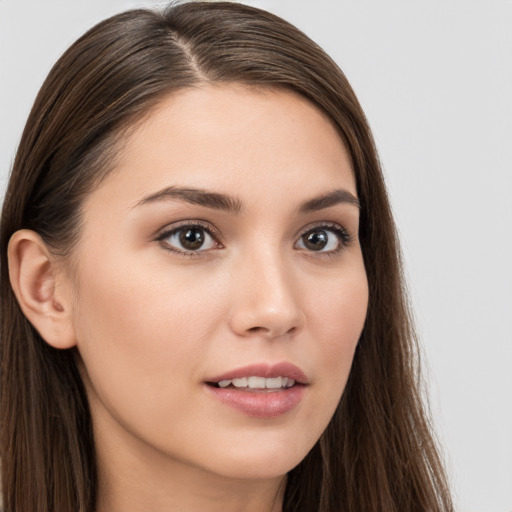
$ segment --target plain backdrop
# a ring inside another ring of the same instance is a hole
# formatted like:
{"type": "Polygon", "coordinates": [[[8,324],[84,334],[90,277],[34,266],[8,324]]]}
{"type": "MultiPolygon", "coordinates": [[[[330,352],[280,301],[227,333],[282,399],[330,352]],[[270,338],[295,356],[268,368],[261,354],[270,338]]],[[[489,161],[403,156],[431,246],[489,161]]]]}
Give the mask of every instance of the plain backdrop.
{"type": "MultiPolygon", "coordinates": [[[[349,78],[366,112],[379,149],[402,242],[412,298],[423,347],[435,424],[446,455],[459,512],[512,512],[512,14],[512,0],[259,0],[246,2],[273,11],[297,25],[329,52],[349,78]]],[[[106,16],[133,7],[162,5],[162,2],[122,0],[0,0],[0,187],[3,191],[22,128],[38,89],[54,61],[84,31],[106,16]]]]}

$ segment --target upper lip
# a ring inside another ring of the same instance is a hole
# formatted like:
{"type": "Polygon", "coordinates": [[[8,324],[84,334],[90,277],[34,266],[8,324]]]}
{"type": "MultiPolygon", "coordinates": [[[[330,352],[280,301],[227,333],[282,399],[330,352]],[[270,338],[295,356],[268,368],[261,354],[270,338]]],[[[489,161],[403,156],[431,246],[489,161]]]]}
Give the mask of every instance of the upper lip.
{"type": "Polygon", "coordinates": [[[232,379],[252,376],[256,376],[268,378],[285,377],[295,380],[296,383],[303,384],[308,384],[308,379],[306,375],[300,368],[293,364],[288,362],[281,362],[276,364],[264,363],[256,363],[230,370],[220,375],[207,379],[206,382],[217,383],[223,380],[232,380],[232,379]]]}

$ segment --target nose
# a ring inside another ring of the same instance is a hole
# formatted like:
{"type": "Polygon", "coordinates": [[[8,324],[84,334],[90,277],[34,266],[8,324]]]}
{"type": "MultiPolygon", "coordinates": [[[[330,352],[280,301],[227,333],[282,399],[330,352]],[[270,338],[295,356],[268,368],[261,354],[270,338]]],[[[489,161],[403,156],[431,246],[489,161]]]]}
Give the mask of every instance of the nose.
{"type": "Polygon", "coordinates": [[[253,254],[240,263],[240,270],[235,272],[232,276],[235,291],[233,295],[233,305],[229,321],[232,330],[240,336],[246,337],[258,335],[268,338],[276,338],[296,333],[303,325],[305,316],[300,304],[300,287],[294,278],[292,266],[286,263],[278,254],[253,254]]]}

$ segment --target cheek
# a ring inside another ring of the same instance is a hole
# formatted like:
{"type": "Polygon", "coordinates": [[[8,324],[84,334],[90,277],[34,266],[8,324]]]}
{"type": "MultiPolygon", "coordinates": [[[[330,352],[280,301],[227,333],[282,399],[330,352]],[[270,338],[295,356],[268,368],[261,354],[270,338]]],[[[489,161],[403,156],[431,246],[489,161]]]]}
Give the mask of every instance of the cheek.
{"type": "Polygon", "coordinates": [[[166,271],[151,265],[142,265],[137,272],[134,265],[113,265],[104,260],[102,265],[92,265],[82,269],[80,301],[77,308],[77,327],[78,348],[85,366],[84,379],[96,427],[103,431],[123,425],[123,429],[149,441],[172,453],[178,445],[195,446],[198,433],[194,428],[180,429],[173,420],[179,410],[183,424],[195,426],[205,424],[198,412],[202,404],[197,395],[198,385],[209,348],[208,340],[217,327],[217,321],[225,316],[218,310],[221,306],[214,296],[215,283],[203,282],[202,293],[197,294],[197,283],[193,286],[183,273],[166,271]]]}
{"type": "Polygon", "coordinates": [[[109,264],[107,260],[81,268],[80,297],[76,310],[75,319],[78,347],[83,359],[90,379],[99,394],[102,390],[109,396],[132,388],[133,396],[139,393],[157,401],[160,387],[170,385],[171,375],[173,390],[187,385],[197,370],[197,364],[205,355],[208,347],[204,341],[216,327],[216,323],[222,316],[217,310],[221,306],[214,298],[215,283],[211,286],[204,284],[201,293],[177,272],[161,271],[150,265],[137,267],[121,260],[116,260],[116,264],[109,264]]]}
{"type": "MultiPolygon", "coordinates": [[[[124,347],[130,346],[132,341],[135,346],[141,341],[135,337],[143,330],[145,334],[145,350],[154,343],[172,344],[174,339],[180,339],[185,334],[190,334],[192,340],[197,336],[211,317],[207,314],[216,307],[215,294],[215,283],[203,283],[198,294],[198,283],[191,284],[186,272],[170,272],[168,268],[157,269],[153,266],[143,264],[139,261],[130,262],[117,259],[110,264],[106,260],[96,265],[92,263],[83,269],[79,285],[80,293],[80,301],[77,308],[76,323],[83,331],[98,331],[104,333],[113,344],[120,343],[124,347]]],[[[91,338],[90,333],[84,332],[84,338],[91,338]]],[[[179,349],[182,344],[178,343],[176,348],[179,349]]]]}
{"type": "Polygon", "coordinates": [[[317,343],[317,352],[319,359],[316,367],[323,368],[327,385],[331,387],[330,393],[337,403],[344,389],[351,367],[355,350],[365,322],[368,303],[368,285],[363,266],[356,271],[342,279],[333,282],[324,293],[311,298],[309,325],[314,338],[317,343]]]}

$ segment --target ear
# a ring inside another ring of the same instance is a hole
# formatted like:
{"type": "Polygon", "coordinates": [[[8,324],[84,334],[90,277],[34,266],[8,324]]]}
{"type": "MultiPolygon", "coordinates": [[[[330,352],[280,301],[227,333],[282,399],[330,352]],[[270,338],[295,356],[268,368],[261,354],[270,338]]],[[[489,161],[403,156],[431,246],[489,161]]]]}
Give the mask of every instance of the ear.
{"type": "Polygon", "coordinates": [[[10,282],[16,297],[25,316],[48,344],[58,349],[65,349],[73,347],[76,343],[72,320],[72,303],[69,283],[65,279],[62,272],[58,272],[58,266],[55,259],[40,236],[34,231],[24,229],[14,233],[10,240],[8,248],[8,261],[10,282]]]}

